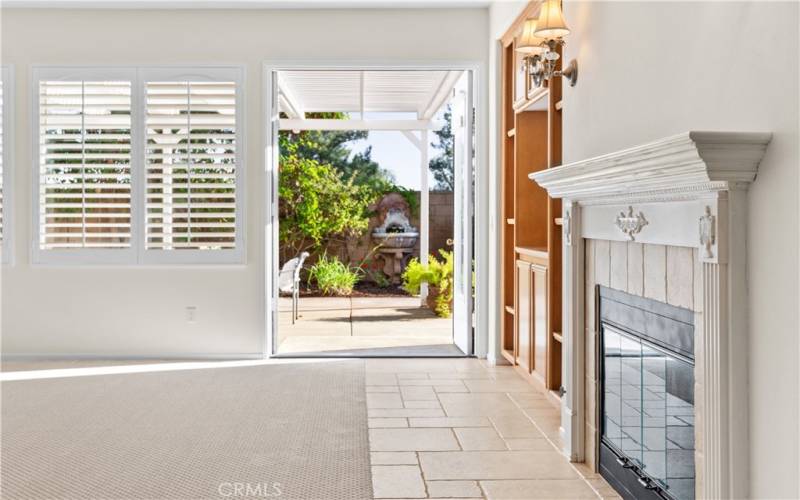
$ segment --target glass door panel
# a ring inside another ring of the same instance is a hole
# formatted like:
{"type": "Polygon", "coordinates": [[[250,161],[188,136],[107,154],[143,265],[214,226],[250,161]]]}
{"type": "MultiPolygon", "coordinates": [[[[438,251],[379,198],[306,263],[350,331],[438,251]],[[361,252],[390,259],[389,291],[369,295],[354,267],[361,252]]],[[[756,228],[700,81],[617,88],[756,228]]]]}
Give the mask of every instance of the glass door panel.
{"type": "Polygon", "coordinates": [[[666,386],[667,356],[662,352],[643,343],[642,348],[642,372],[643,376],[642,399],[643,410],[642,419],[643,451],[643,470],[663,487],[666,483],[666,386]]]}
{"type": "Polygon", "coordinates": [[[684,361],[668,356],[667,362],[666,425],[666,479],[668,486],[667,492],[677,500],[694,499],[695,464],[694,459],[695,446],[694,434],[694,384],[693,365],[684,361]]]}
{"type": "Polygon", "coordinates": [[[621,382],[621,450],[638,465],[642,465],[642,351],[641,342],[621,334],[620,338],[621,382]]]}
{"type": "Polygon", "coordinates": [[[621,336],[612,330],[604,329],[603,337],[603,439],[618,449],[621,449],[621,375],[622,369],[621,365],[620,348],[621,336]]]}

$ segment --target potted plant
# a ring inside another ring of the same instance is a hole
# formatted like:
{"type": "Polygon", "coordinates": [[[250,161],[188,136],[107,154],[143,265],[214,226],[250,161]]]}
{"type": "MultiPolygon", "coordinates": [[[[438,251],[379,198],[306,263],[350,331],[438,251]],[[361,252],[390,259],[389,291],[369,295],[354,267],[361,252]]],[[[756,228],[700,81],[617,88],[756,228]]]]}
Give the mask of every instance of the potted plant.
{"type": "Polygon", "coordinates": [[[426,301],[428,308],[434,311],[439,317],[451,317],[453,304],[453,260],[454,256],[452,251],[439,250],[441,260],[430,254],[428,264],[422,264],[416,257],[410,261],[402,275],[403,287],[406,291],[413,295],[419,294],[422,283],[428,283],[428,294],[426,301]]]}

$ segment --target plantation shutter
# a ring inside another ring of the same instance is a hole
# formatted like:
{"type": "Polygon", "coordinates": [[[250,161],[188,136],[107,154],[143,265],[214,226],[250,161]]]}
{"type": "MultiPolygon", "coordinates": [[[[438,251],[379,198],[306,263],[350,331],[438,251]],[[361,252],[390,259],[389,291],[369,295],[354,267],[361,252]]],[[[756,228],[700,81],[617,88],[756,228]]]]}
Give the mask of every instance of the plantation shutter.
{"type": "Polygon", "coordinates": [[[111,249],[129,248],[131,244],[131,81],[87,81],[39,81],[39,245],[40,249],[59,249],[78,248],[111,249]]]}
{"type": "Polygon", "coordinates": [[[236,83],[231,81],[153,81],[145,83],[146,95],[146,136],[147,144],[145,153],[146,173],[146,248],[165,250],[205,250],[236,248],[236,190],[237,162],[236,83]]]}

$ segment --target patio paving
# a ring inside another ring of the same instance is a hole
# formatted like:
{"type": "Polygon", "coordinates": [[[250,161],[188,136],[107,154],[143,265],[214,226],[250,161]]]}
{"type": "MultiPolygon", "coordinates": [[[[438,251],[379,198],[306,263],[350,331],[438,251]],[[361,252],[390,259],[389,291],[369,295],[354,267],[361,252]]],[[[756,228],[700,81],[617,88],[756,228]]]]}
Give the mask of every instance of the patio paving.
{"type": "Polygon", "coordinates": [[[415,297],[317,297],[301,298],[299,309],[300,318],[292,326],[291,317],[291,298],[281,297],[279,305],[278,354],[304,354],[404,356],[457,356],[464,355],[452,343],[452,319],[438,317],[427,308],[420,307],[420,299],[415,297]]]}

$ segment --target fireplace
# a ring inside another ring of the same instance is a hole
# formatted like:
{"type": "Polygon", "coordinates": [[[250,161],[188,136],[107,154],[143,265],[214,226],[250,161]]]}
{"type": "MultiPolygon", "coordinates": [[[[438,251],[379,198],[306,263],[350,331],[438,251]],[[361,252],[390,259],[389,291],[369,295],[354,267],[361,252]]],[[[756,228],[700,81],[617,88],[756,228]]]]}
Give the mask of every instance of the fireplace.
{"type": "Polygon", "coordinates": [[[695,498],[694,365],[694,313],[690,310],[600,286],[599,291],[599,364],[600,444],[599,471],[622,496],[635,499],[658,498],[685,500],[695,498]]]}

